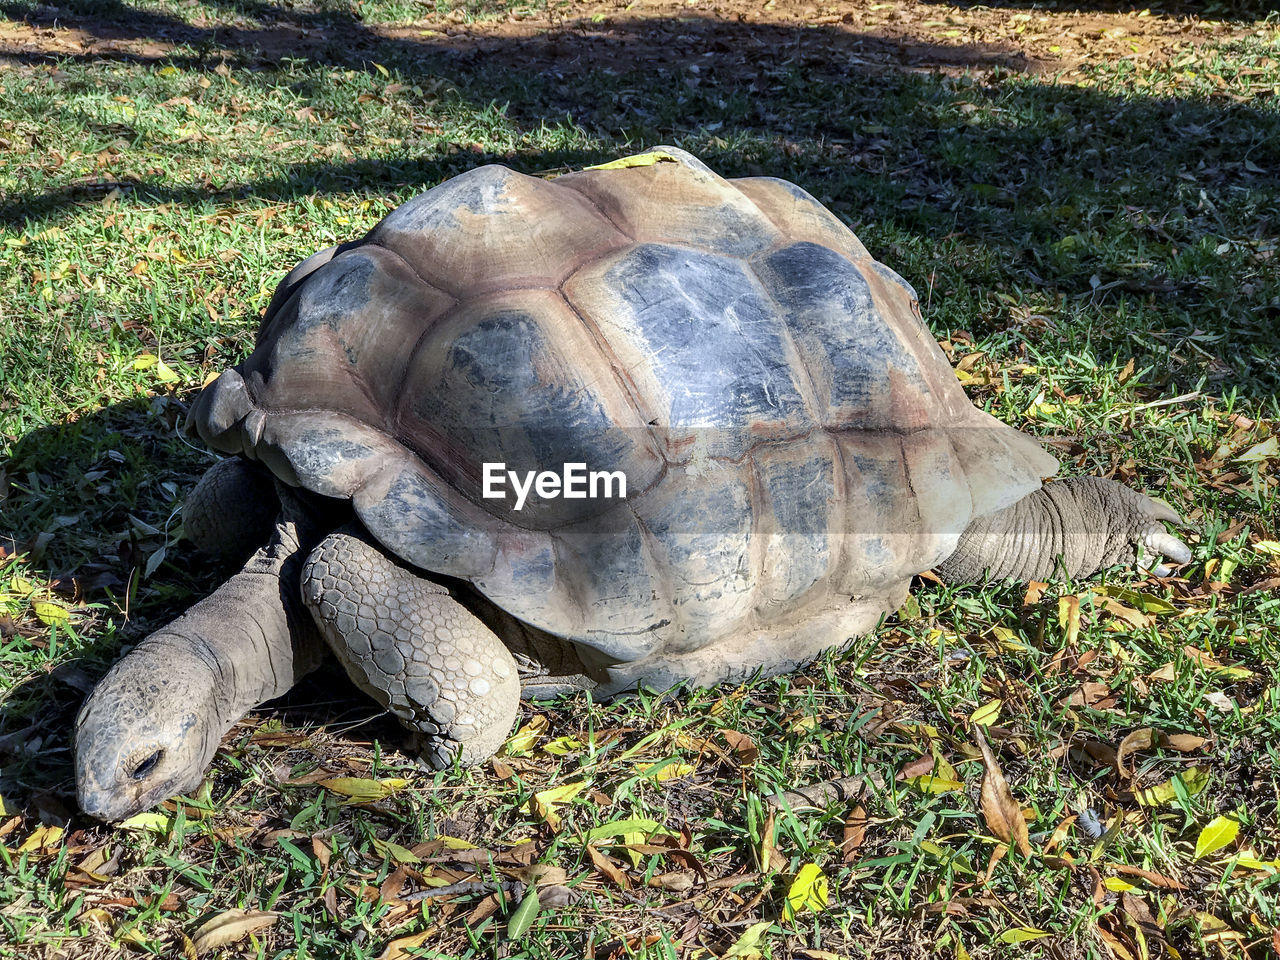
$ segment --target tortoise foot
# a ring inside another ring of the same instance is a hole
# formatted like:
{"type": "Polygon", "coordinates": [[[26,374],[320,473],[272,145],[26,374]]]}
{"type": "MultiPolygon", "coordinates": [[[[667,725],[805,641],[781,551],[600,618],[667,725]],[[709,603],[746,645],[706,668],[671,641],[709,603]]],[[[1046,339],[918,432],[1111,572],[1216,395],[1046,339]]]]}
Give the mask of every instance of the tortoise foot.
{"type": "Polygon", "coordinates": [[[519,709],[520,683],[516,664],[504,644],[444,587],[396,564],[377,548],[346,529],[327,536],[307,559],[302,576],[302,595],[326,641],[357,685],[397,717],[413,734],[423,762],[437,770],[458,761],[467,766],[485,761],[502,745],[519,709]]]}

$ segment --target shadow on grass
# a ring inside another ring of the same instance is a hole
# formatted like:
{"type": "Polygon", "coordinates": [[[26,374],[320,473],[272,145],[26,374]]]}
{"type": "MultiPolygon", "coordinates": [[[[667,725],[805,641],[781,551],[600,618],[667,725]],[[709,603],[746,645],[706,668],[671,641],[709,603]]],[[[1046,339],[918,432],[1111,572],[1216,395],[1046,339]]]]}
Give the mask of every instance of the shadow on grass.
{"type": "Polygon", "coordinates": [[[1001,9],[1024,9],[1035,13],[1080,11],[1090,13],[1128,13],[1139,14],[1147,10],[1150,14],[1181,17],[1195,17],[1206,20],[1248,22],[1262,19],[1276,10],[1273,0],[1154,0],[1037,0],[923,0],[927,3],[963,8],[982,7],[1001,9]]]}
{"type": "MultiPolygon", "coordinates": [[[[1275,327],[1280,311],[1272,241],[1280,225],[1280,115],[1247,102],[1105,93],[1088,87],[1018,79],[1017,71],[1031,66],[1013,49],[980,49],[905,42],[840,29],[733,22],[715,19],[624,19],[599,25],[580,23],[547,32],[424,37],[414,29],[390,35],[366,25],[344,4],[294,12],[257,0],[228,0],[223,7],[275,25],[202,27],[107,0],[76,0],[92,19],[62,21],[93,37],[165,41],[150,51],[106,45],[72,57],[83,61],[114,59],[201,72],[230,60],[245,87],[266,91],[286,82],[281,57],[325,69],[386,70],[412,84],[431,78],[447,87],[462,112],[504,103],[504,119],[527,131],[566,121],[589,134],[594,150],[492,155],[426,139],[400,156],[282,165],[274,175],[231,182],[212,196],[287,200],[329,191],[374,193],[432,184],[481,162],[498,161],[529,172],[581,165],[660,142],[684,141],[726,176],[767,173],[793,179],[827,203],[894,267],[921,256],[929,267],[911,279],[946,307],[931,312],[935,322],[985,335],[999,328],[986,302],[963,293],[978,288],[1068,311],[1096,352],[1155,357],[1173,389],[1190,390],[1205,376],[1216,390],[1232,383],[1253,394],[1280,394],[1275,327]],[[979,79],[947,76],[961,66],[987,69],[979,79]]],[[[145,201],[186,204],[209,200],[211,190],[162,179],[80,183],[12,195],[0,205],[0,223],[34,227],[120,186],[145,201]]],[[[62,62],[57,53],[18,50],[13,57],[28,62],[62,62]]]]}
{"type": "MultiPolygon", "coordinates": [[[[75,716],[84,697],[121,651],[180,614],[194,600],[211,592],[234,569],[209,562],[184,541],[173,539],[174,511],[191,481],[212,459],[179,440],[173,425],[182,411],[177,401],[164,397],[112,405],[68,423],[37,430],[19,440],[2,466],[8,483],[0,545],[27,554],[35,566],[52,571],[65,595],[89,601],[92,628],[69,636],[65,631],[42,629],[19,642],[45,650],[74,648],[78,654],[49,671],[37,670],[6,676],[0,706],[0,794],[10,799],[31,797],[44,810],[61,817],[75,808],[71,745],[75,716]],[[149,578],[144,573],[153,554],[163,547],[166,558],[149,578]]],[[[288,693],[256,712],[280,717],[291,727],[362,724],[378,711],[335,664],[327,664],[288,693]]],[[[391,744],[399,742],[394,718],[371,722],[368,732],[391,744]]],[[[229,743],[244,736],[233,731],[229,743]]]]}

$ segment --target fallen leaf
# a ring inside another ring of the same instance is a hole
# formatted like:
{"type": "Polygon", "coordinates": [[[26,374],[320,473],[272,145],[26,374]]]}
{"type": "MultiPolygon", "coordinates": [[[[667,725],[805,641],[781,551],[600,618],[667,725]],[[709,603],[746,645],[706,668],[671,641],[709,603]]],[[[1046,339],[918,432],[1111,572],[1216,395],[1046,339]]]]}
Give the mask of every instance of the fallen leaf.
{"type": "Polygon", "coordinates": [[[864,844],[867,824],[867,813],[862,804],[855,804],[845,821],[843,829],[841,848],[843,860],[848,864],[857,860],[858,850],[864,844]]]}
{"type": "Polygon", "coordinates": [[[998,937],[1003,943],[1013,944],[1022,943],[1041,939],[1050,935],[1047,931],[1027,926],[1020,926],[1003,931],[998,937]]]}
{"type": "Polygon", "coordinates": [[[1004,701],[1000,699],[993,699],[971,713],[969,719],[972,724],[980,726],[991,726],[999,717],[1004,701]]]}
{"type": "Polygon", "coordinates": [[[541,904],[538,891],[536,886],[529,886],[524,898],[508,920],[507,927],[507,937],[511,940],[519,940],[531,927],[541,910],[541,904]]]}
{"type": "Polygon", "coordinates": [[[1080,628],[1080,614],[1079,597],[1075,595],[1061,596],[1058,602],[1058,617],[1059,625],[1064,628],[1067,642],[1072,644],[1077,640],[1080,628]]]}
{"type": "Polygon", "coordinates": [[[680,778],[692,774],[696,768],[692,764],[667,761],[662,763],[636,763],[635,768],[636,772],[643,775],[648,774],[652,771],[651,778],[657,782],[664,782],[680,778]]]}
{"type": "Polygon", "coordinates": [[[764,934],[773,924],[769,921],[762,921],[750,925],[735,941],[723,955],[725,959],[734,958],[738,960],[757,960],[762,957],[761,940],[764,934]]]}
{"type": "Polygon", "coordinates": [[[366,803],[384,799],[403,789],[409,785],[409,781],[401,778],[389,778],[378,780],[344,777],[315,781],[318,785],[346,798],[348,803],[366,803]]]}
{"type": "Polygon", "coordinates": [[[424,931],[398,938],[389,942],[377,960],[410,960],[420,954],[408,952],[414,948],[421,947],[436,936],[439,932],[439,927],[433,925],[424,931]]]}
{"type": "Polygon", "coordinates": [[[64,834],[64,828],[56,825],[41,825],[36,828],[17,849],[18,853],[50,850],[59,844],[64,834]]]}
{"type": "Polygon", "coordinates": [[[806,909],[819,913],[827,906],[829,899],[829,890],[828,881],[817,864],[804,864],[796,875],[787,892],[783,913],[785,919],[791,920],[806,909]]]}
{"type": "Polygon", "coordinates": [[[623,890],[630,889],[630,881],[619,865],[611,858],[597,849],[594,845],[588,844],[586,850],[593,864],[598,871],[623,890]]]}
{"type": "Polygon", "coordinates": [[[1204,827],[1197,839],[1194,855],[1195,859],[1200,859],[1234,842],[1239,833],[1240,824],[1237,820],[1222,816],[1218,816],[1204,827]]]}
{"type": "Polygon", "coordinates": [[[954,779],[926,774],[921,776],[911,777],[904,782],[926,794],[940,794],[964,790],[965,784],[961,781],[954,779]]]}
{"type": "Polygon", "coordinates": [[[1155,786],[1140,789],[1134,792],[1134,798],[1140,806],[1162,806],[1170,803],[1177,798],[1179,786],[1190,795],[1195,795],[1202,791],[1209,782],[1210,771],[1206,768],[1194,766],[1168,780],[1155,786]]]}
{"type": "Polygon", "coordinates": [[[506,756],[517,757],[525,755],[533,749],[549,725],[548,718],[544,715],[540,714],[533,717],[514,734],[507,741],[502,751],[506,756]]]}
{"type": "Polygon", "coordinates": [[[1273,436],[1268,439],[1251,447],[1235,458],[1235,461],[1249,463],[1260,462],[1270,459],[1280,459],[1280,438],[1273,436]]]}
{"type": "Polygon", "coordinates": [[[732,729],[722,729],[720,733],[739,760],[745,766],[754,763],[760,756],[759,750],[753,739],[748,735],[732,729]]]}
{"type": "Polygon", "coordinates": [[[202,954],[207,951],[232,944],[250,935],[273,925],[278,918],[278,914],[273,912],[250,910],[232,910],[217,915],[200,926],[192,939],[196,952],[202,954]]]}
{"type": "Polygon", "coordinates": [[[1031,850],[1027,826],[1020,807],[1014,798],[1001,769],[983,734],[981,726],[974,726],[973,732],[982,753],[984,773],[981,789],[981,806],[984,819],[995,836],[1004,842],[1015,845],[1023,856],[1030,856],[1031,850]]]}
{"type": "Polygon", "coordinates": [[[371,843],[376,852],[391,859],[400,864],[422,864],[422,859],[414,854],[407,848],[395,842],[383,840],[375,837],[371,843]]]}
{"type": "Polygon", "coordinates": [[[570,802],[587,786],[586,781],[578,781],[536,792],[530,801],[531,812],[542,819],[554,830],[558,830],[562,824],[556,808],[570,802]]]}

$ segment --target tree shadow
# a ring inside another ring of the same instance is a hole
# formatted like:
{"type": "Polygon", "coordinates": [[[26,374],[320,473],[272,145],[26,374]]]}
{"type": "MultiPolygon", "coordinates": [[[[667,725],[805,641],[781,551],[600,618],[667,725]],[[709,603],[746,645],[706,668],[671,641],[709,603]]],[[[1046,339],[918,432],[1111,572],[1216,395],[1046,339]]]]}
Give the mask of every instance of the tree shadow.
{"type": "Polygon", "coordinates": [[[1150,14],[1178,17],[1195,17],[1207,20],[1228,21],[1252,21],[1264,19],[1267,15],[1276,12],[1273,0],[1178,0],[1157,0],[1151,3],[1144,0],[924,0],[924,2],[963,8],[984,7],[1000,9],[1023,9],[1039,13],[1052,12],[1072,12],[1137,14],[1147,10],[1150,14]]]}
{"type": "MultiPolygon", "coordinates": [[[[75,809],[72,739],[75,718],[85,694],[125,649],[180,614],[194,598],[209,594],[235,567],[213,563],[177,536],[176,511],[194,479],[212,460],[212,456],[182,440],[176,427],[186,408],[178,397],[163,395],[111,405],[70,422],[36,430],[19,439],[0,466],[5,480],[6,527],[0,530],[0,546],[26,555],[34,567],[47,570],[65,602],[82,606],[71,632],[14,626],[19,642],[36,645],[57,666],[5,677],[0,702],[0,794],[11,800],[30,798],[44,811],[60,819],[75,809]],[[161,548],[165,558],[148,574],[149,563],[161,548]],[[76,654],[70,659],[55,655],[53,647],[76,654]]],[[[305,679],[286,695],[254,711],[297,727],[362,724],[379,712],[333,662],[305,679]]],[[[398,742],[394,720],[375,719],[369,729],[389,743],[398,742]]]]}
{"type": "Polygon", "coordinates": [[[148,201],[184,204],[253,196],[285,201],[327,191],[376,193],[439,181],[479,163],[496,160],[531,173],[578,166],[659,142],[693,140],[710,165],[729,176],[772,174],[795,180],[830,205],[891,265],[902,262],[904,236],[947,252],[916,283],[943,305],[934,320],[983,335],[1009,319],[966,315],[955,294],[979,285],[1070,307],[1075,320],[1096,316],[1098,350],[1154,358],[1172,389],[1189,390],[1207,375],[1212,385],[1275,396],[1280,384],[1273,357],[1280,300],[1266,242],[1280,224],[1280,117],[1231,98],[1138,97],[1085,86],[1017,79],[1018,72],[1041,69],[1012,48],[951,46],[877,36],[840,27],[747,23],[702,17],[579,22],[539,32],[512,27],[454,35],[368,26],[345,4],[295,11],[258,0],[222,0],[220,7],[257,18],[267,25],[203,27],[110,0],[73,0],[94,15],[61,20],[88,39],[83,52],[14,51],[10,57],[32,64],[114,59],[199,72],[232,63],[240,82],[266,91],[281,82],[284,56],[322,68],[394,73],[410,83],[434,78],[473,111],[504,103],[504,118],[526,131],[569,116],[599,147],[496,156],[429,141],[401,156],[298,163],[219,192],[162,179],[106,180],[12,194],[0,204],[0,224],[29,229],[58,219],[72,206],[121,187],[148,201]],[[1163,322],[1125,320],[1133,303],[1163,322]]]}

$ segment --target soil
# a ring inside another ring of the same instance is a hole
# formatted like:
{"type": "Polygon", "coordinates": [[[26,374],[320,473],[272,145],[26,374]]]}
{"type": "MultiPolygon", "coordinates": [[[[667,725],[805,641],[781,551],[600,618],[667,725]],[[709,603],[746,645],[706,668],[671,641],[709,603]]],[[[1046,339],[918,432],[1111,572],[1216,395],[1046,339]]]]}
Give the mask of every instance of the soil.
{"type": "Polygon", "coordinates": [[[282,7],[257,25],[223,25],[118,8],[109,19],[78,15],[54,6],[41,6],[24,21],[0,23],[0,59],[28,61],[60,57],[159,60],[181,45],[198,45],[216,60],[219,54],[268,61],[284,56],[307,56],[339,43],[352,60],[387,43],[433,55],[448,53],[472,57],[498,51],[519,66],[579,70],[594,66],[620,68],[648,65],[697,71],[700,63],[713,63],[720,75],[751,71],[757,55],[789,48],[805,60],[834,59],[864,71],[879,68],[949,72],[1007,70],[1074,77],[1087,62],[1126,60],[1150,63],[1168,62],[1201,43],[1243,35],[1258,27],[1246,14],[1206,20],[1193,12],[1204,4],[1175,4],[1149,9],[1140,5],[1079,0],[1083,10],[1015,0],[971,6],[921,0],[847,0],[817,4],[803,0],[572,0],[552,11],[513,13],[502,18],[469,23],[461,11],[442,21],[426,20],[409,25],[367,25],[356,19],[321,21],[316,14],[282,7]]]}

